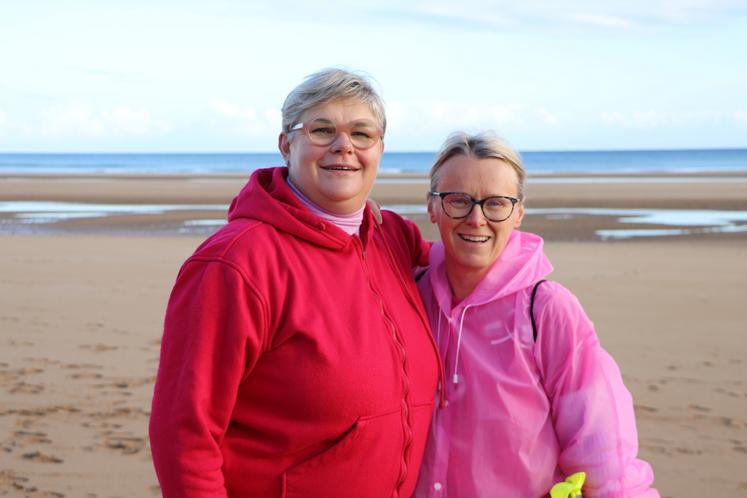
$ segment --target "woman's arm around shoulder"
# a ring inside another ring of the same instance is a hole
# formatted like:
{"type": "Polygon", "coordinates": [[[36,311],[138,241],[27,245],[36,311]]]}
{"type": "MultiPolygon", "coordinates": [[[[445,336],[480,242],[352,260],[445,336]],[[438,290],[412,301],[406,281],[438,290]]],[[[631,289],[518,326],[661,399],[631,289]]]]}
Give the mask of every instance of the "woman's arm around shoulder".
{"type": "Polygon", "coordinates": [[[614,360],[601,346],[591,321],[574,295],[557,282],[545,282],[540,288],[535,305],[538,332],[535,355],[543,377],[544,386],[550,400],[554,426],[560,447],[559,464],[566,476],[582,470],[588,475],[583,495],[589,498],[601,497],[610,498],[634,497],[659,498],[659,493],[651,487],[653,480],[653,471],[648,463],[637,458],[638,441],[632,397],[623,382],[619,368],[614,360]]]}
{"type": "Polygon", "coordinates": [[[402,256],[409,261],[409,267],[412,268],[428,266],[428,256],[432,243],[424,239],[419,229],[415,223],[391,211],[386,210],[382,210],[382,227],[398,257],[402,256]]]}

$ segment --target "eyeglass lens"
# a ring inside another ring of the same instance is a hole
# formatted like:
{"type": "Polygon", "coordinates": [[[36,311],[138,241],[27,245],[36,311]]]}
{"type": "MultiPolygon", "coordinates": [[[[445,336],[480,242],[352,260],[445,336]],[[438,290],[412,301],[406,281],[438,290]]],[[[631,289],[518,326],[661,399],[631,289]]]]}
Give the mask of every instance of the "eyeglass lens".
{"type": "MultiPolygon", "coordinates": [[[[454,218],[462,218],[467,216],[478,202],[474,201],[471,197],[465,194],[455,193],[442,196],[442,205],[447,215],[454,218]]],[[[485,218],[491,221],[503,221],[512,215],[514,205],[508,198],[500,197],[490,197],[483,200],[481,207],[485,218]]]]}
{"type": "Polygon", "coordinates": [[[351,141],[354,147],[362,149],[371,148],[380,138],[380,133],[377,126],[372,122],[365,120],[353,122],[348,126],[338,128],[334,122],[323,119],[316,119],[306,124],[305,127],[310,140],[317,145],[329,145],[333,143],[338,135],[339,131],[347,131],[351,141]]]}

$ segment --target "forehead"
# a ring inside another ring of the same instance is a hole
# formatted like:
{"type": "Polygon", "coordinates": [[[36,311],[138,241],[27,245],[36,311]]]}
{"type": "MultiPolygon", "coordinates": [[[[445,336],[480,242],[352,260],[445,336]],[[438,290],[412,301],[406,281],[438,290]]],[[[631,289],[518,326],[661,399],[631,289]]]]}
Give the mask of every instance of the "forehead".
{"type": "Polygon", "coordinates": [[[301,115],[301,120],[306,121],[316,119],[325,119],[337,122],[343,123],[360,120],[368,120],[376,122],[375,116],[368,104],[357,99],[343,99],[341,100],[335,100],[318,105],[307,110],[301,115]]]}
{"type": "Polygon", "coordinates": [[[437,187],[439,191],[454,191],[467,193],[477,198],[493,195],[501,195],[518,196],[518,177],[515,170],[505,161],[495,158],[477,158],[460,154],[449,158],[441,167],[437,173],[438,177],[437,187]]]}

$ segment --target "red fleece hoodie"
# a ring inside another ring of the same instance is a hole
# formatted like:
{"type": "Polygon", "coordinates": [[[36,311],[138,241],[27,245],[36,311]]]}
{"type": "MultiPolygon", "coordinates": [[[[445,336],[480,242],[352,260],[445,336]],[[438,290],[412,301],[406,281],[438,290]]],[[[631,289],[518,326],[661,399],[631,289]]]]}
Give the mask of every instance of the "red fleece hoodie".
{"type": "Polygon", "coordinates": [[[438,356],[410,269],[426,263],[428,247],[413,224],[386,210],[379,226],[367,209],[359,236],[351,236],[311,214],[296,198],[286,183],[286,167],[256,171],[229,208],[229,223],[205,241],[181,268],[168,305],[150,424],[150,436],[154,462],[164,497],[410,497],[415,484],[431,416],[438,373],[438,356]]]}

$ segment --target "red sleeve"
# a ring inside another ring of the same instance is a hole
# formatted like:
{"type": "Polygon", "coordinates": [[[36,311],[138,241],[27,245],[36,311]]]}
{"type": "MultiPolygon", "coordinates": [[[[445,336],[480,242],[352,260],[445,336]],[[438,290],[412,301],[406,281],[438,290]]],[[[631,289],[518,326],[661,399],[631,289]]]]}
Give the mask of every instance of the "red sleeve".
{"type": "Polygon", "coordinates": [[[429,258],[428,258],[432,242],[425,240],[416,224],[410,220],[404,218],[397,214],[386,210],[382,211],[383,222],[382,226],[389,235],[390,240],[394,240],[401,252],[407,255],[410,262],[410,269],[428,266],[429,258]]]}
{"type": "Polygon", "coordinates": [[[191,259],[183,267],[172,292],[166,313],[159,368],[156,382],[149,428],[153,460],[164,497],[226,497],[222,470],[223,461],[220,446],[233,411],[239,385],[255,363],[262,348],[264,316],[263,302],[237,269],[223,261],[191,259]]]}

